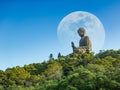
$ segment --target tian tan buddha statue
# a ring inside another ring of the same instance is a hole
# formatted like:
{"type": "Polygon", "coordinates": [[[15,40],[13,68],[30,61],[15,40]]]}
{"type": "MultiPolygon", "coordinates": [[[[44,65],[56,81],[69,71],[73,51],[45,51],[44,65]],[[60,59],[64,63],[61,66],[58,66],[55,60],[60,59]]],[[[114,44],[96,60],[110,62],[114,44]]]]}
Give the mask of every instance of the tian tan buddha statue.
{"type": "Polygon", "coordinates": [[[79,47],[76,47],[74,44],[74,42],[71,42],[72,47],[73,49],[73,53],[75,53],[82,54],[87,52],[88,54],[92,49],[92,47],[90,39],[87,35],[86,37],[86,30],[83,28],[79,28],[78,31],[78,33],[81,38],[79,42],[79,47]]]}

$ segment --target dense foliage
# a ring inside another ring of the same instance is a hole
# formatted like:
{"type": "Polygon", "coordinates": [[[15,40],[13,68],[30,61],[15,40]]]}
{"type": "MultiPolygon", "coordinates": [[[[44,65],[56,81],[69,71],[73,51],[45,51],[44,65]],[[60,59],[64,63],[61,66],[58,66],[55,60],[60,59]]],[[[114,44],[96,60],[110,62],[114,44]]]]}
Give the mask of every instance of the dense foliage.
{"type": "Polygon", "coordinates": [[[50,60],[47,61],[42,63],[35,63],[28,65],[23,66],[25,67],[19,67],[19,66],[11,68],[8,68],[4,71],[0,70],[0,90],[120,90],[120,50],[109,50],[105,51],[101,51],[99,54],[95,55],[92,53],[86,53],[82,55],[75,54],[71,54],[66,56],[63,56],[59,55],[58,59],[54,59],[52,55],[51,54],[50,60]]]}

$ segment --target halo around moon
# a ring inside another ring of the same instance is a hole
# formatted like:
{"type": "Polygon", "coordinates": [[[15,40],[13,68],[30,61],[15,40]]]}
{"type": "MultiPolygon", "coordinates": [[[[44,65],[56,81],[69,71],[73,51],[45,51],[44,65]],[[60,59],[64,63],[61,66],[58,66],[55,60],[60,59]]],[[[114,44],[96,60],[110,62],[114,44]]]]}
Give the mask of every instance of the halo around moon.
{"type": "Polygon", "coordinates": [[[62,47],[60,48],[65,48],[63,49],[67,52],[72,52],[70,51],[71,49],[71,41],[73,41],[77,47],[78,45],[79,47],[79,42],[80,38],[77,33],[77,30],[81,27],[85,28],[86,30],[86,35],[89,36],[92,43],[92,51],[97,52],[102,49],[102,48],[104,44],[105,36],[105,32],[104,27],[100,20],[94,15],[90,13],[82,11],[75,11],[77,12],[73,12],[64,17],[61,21],[58,26],[57,32],[58,38],[62,47]]]}

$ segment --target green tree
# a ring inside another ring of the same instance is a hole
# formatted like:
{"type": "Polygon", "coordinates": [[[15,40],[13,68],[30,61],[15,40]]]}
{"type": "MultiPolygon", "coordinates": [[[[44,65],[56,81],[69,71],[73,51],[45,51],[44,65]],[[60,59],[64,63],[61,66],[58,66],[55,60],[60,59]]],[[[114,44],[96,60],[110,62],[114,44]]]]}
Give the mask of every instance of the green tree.
{"type": "Polygon", "coordinates": [[[11,81],[16,81],[14,82],[18,85],[24,85],[24,84],[26,80],[26,79],[30,77],[30,73],[27,72],[27,70],[26,72],[24,68],[20,67],[16,67],[14,68],[13,68],[10,70],[7,69],[5,72],[6,72],[8,79],[13,80],[11,81]]]}
{"type": "Polygon", "coordinates": [[[52,52],[49,56],[49,60],[55,59],[53,57],[53,56],[52,52]]]}
{"type": "Polygon", "coordinates": [[[45,70],[43,74],[45,75],[48,80],[60,80],[62,76],[63,72],[62,73],[62,68],[61,64],[60,64],[57,62],[53,60],[49,61],[50,64],[48,65],[46,70],[45,70]]]}
{"type": "Polygon", "coordinates": [[[59,51],[58,56],[58,58],[62,57],[61,53],[59,51]]]}

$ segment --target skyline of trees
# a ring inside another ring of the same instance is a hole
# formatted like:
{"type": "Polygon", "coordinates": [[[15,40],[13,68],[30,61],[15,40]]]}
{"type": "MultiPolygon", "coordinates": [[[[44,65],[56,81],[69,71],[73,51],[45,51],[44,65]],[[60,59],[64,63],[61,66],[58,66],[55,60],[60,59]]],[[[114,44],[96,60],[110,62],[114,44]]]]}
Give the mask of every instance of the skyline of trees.
{"type": "Polygon", "coordinates": [[[120,90],[120,50],[106,50],[94,55],[94,53],[86,53],[79,55],[81,54],[70,54],[66,56],[59,55],[59,52],[58,55],[59,57],[56,59],[55,60],[52,54],[48,61],[45,61],[41,63],[33,63],[28,65],[24,65],[23,67],[18,66],[11,68],[7,68],[5,71],[1,70],[0,71],[0,90],[120,90]]]}

